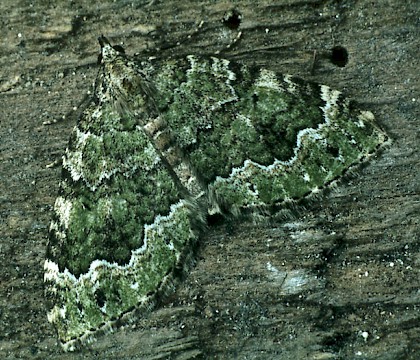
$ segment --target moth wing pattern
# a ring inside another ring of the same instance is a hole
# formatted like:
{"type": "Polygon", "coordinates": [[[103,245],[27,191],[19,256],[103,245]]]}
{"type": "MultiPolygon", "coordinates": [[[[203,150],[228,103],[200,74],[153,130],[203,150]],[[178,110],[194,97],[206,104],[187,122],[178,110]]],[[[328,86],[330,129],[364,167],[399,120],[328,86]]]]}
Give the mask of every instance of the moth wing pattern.
{"type": "MultiPolygon", "coordinates": [[[[93,100],[83,113],[73,131],[69,145],[63,158],[63,178],[54,209],[54,219],[51,224],[47,258],[44,265],[48,293],[52,298],[53,306],[47,317],[57,330],[60,341],[65,350],[73,350],[80,344],[90,340],[96,332],[105,331],[138,308],[146,308],[153,304],[156,295],[165,291],[166,286],[170,285],[173,273],[177,267],[183,268],[188,261],[189,252],[197,238],[196,225],[202,221],[200,211],[194,201],[176,180],[159,152],[153,145],[142,126],[132,119],[136,107],[124,110],[127,101],[137,101],[143,108],[142,98],[133,100],[119,90],[114,83],[120,81],[121,71],[125,65],[113,61],[118,53],[108,45],[103,43],[103,64],[99,73],[93,100]],[[122,96],[125,104],[120,102],[122,96]]],[[[138,79],[134,77],[126,80],[124,86],[132,87],[138,79]]]]}
{"type": "Polygon", "coordinates": [[[250,67],[214,57],[204,58],[191,55],[185,59],[172,63],[159,64],[149,75],[157,85],[166,109],[161,116],[173,135],[174,141],[179,148],[201,188],[207,189],[209,213],[220,212],[238,214],[245,209],[263,209],[278,208],[289,203],[311,196],[340,178],[351,168],[366,160],[388,141],[388,136],[375,124],[372,112],[357,110],[340,92],[323,85],[307,82],[289,75],[281,75],[269,70],[250,67]]]}
{"type": "Polygon", "coordinates": [[[354,166],[366,160],[388,141],[386,134],[377,126],[371,113],[354,108],[338,91],[265,69],[250,67],[224,59],[191,55],[183,59],[137,60],[122,53],[105,38],[100,36],[101,61],[93,99],[80,118],[73,132],[63,160],[63,178],[55,205],[45,268],[48,293],[54,302],[47,319],[55,326],[64,349],[70,350],[146,308],[171,284],[176,269],[188,267],[193,247],[205,225],[206,214],[239,214],[247,210],[277,208],[308,197],[335,182],[354,166]]]}

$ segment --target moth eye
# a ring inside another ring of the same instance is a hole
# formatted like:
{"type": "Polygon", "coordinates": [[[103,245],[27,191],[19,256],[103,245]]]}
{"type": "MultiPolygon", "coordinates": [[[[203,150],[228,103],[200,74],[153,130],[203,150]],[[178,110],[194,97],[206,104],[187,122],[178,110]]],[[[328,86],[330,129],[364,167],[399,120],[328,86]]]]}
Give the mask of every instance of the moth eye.
{"type": "Polygon", "coordinates": [[[125,50],[122,46],[118,45],[115,45],[114,44],[113,49],[123,54],[125,54],[125,50]]]}

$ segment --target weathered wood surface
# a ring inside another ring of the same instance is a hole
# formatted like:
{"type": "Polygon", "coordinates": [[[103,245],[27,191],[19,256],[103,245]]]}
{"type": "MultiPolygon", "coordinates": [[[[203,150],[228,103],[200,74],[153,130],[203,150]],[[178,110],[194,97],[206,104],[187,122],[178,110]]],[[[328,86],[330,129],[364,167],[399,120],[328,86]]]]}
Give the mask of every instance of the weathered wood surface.
{"type": "Polygon", "coordinates": [[[1,128],[0,211],[1,240],[0,252],[0,359],[184,359],[201,358],[254,359],[420,359],[420,340],[419,163],[419,51],[420,45],[418,1],[322,1],[318,0],[236,1],[64,1],[17,2],[5,0],[0,3],[1,18],[0,79],[1,128]],[[45,166],[61,155],[76,119],[73,114],[67,121],[51,126],[43,126],[43,122],[61,118],[78,105],[90,89],[96,73],[97,36],[103,33],[116,43],[123,43],[128,53],[142,52],[149,56],[176,56],[189,53],[212,54],[225,48],[239,33],[222,22],[225,12],[234,8],[240,12],[242,37],[237,44],[223,53],[224,57],[299,76],[343,90],[367,109],[371,110],[393,139],[393,144],[352,178],[293,218],[258,227],[248,223],[215,225],[200,244],[195,268],[180,283],[176,292],[156,310],[116,333],[100,337],[97,342],[76,353],[64,355],[58,346],[54,331],[47,321],[42,267],[47,241],[46,236],[60,176],[60,169],[45,166]],[[331,48],[342,45],[349,53],[349,61],[343,68],[332,64],[331,48]],[[193,33],[201,19],[204,26],[190,39],[175,47],[171,46],[193,33]]]}

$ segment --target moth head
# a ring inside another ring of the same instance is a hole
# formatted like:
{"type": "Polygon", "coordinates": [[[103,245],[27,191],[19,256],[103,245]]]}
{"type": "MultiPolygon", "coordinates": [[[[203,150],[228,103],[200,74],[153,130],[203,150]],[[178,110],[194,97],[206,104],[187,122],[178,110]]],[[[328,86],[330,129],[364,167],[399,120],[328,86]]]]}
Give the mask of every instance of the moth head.
{"type": "Polygon", "coordinates": [[[111,45],[108,39],[102,35],[98,39],[101,48],[101,52],[98,58],[98,62],[101,67],[98,76],[96,86],[96,95],[102,101],[113,102],[116,107],[119,111],[133,106],[138,107],[144,107],[144,110],[149,111],[149,107],[154,108],[154,102],[153,96],[156,91],[136,62],[129,57],[125,55],[124,49],[118,45],[111,45]]]}
{"type": "Polygon", "coordinates": [[[99,43],[101,47],[101,51],[99,55],[98,56],[98,64],[100,64],[114,60],[125,53],[125,51],[123,47],[119,45],[111,45],[109,41],[105,36],[101,35],[98,39],[99,43]]]}

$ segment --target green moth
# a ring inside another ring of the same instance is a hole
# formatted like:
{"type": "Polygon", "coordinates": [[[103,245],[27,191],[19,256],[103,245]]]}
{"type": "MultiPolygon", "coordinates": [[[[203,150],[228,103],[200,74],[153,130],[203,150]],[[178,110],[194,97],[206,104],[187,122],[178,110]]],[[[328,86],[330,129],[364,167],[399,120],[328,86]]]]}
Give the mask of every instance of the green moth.
{"type": "Polygon", "coordinates": [[[45,267],[46,288],[53,305],[47,317],[57,330],[59,339],[65,350],[70,350],[149,308],[171,284],[177,270],[187,268],[191,262],[192,250],[206,224],[208,214],[239,214],[243,212],[276,210],[289,203],[309,197],[338,180],[352,167],[366,160],[388,141],[387,135],[375,124],[372,113],[353,109],[340,93],[326,86],[310,83],[264,69],[254,68],[213,57],[188,56],[182,59],[141,61],[127,56],[120,47],[114,47],[102,35],[99,40],[101,46],[100,67],[93,97],[78,120],[63,158],[63,169],[59,195],[55,204],[45,267]]]}

